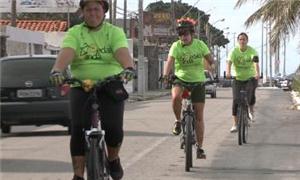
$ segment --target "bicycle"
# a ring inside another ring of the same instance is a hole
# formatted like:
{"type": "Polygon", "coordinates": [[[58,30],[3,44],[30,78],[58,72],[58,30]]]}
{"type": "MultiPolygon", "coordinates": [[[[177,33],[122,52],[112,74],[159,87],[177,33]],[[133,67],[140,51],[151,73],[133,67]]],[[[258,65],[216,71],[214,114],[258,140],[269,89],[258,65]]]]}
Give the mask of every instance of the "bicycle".
{"type": "MultiPolygon", "coordinates": [[[[193,89],[194,88],[199,85],[204,86],[207,84],[210,84],[216,82],[215,80],[211,81],[192,83],[182,83],[184,82],[179,83],[183,88],[184,86],[184,90],[182,94],[183,101],[182,102],[182,118],[181,122],[182,128],[182,134],[180,138],[180,149],[184,149],[185,155],[185,172],[189,172],[191,167],[193,167],[193,147],[196,143],[196,139],[195,134],[196,134],[195,129],[195,114],[191,98],[191,93],[193,89]]],[[[173,77],[172,84],[174,84],[174,79],[173,77]]]]}
{"type": "Polygon", "coordinates": [[[85,155],[86,159],[87,179],[90,180],[109,180],[110,175],[109,170],[108,164],[107,149],[105,139],[105,132],[101,126],[101,119],[99,115],[99,105],[98,101],[97,92],[102,88],[108,83],[114,81],[121,81],[121,72],[120,74],[114,75],[107,78],[102,81],[97,81],[93,83],[89,80],[82,81],[74,78],[68,79],[65,80],[65,83],[71,85],[80,85],[87,92],[91,91],[91,95],[89,99],[91,102],[92,111],[91,120],[91,128],[86,130],[85,131],[85,155]]]}
{"type": "Polygon", "coordinates": [[[238,103],[237,111],[237,115],[238,123],[237,121],[238,131],[238,144],[241,145],[244,143],[245,145],[248,141],[248,129],[250,126],[249,107],[248,98],[248,94],[247,87],[249,86],[249,82],[250,82],[254,79],[250,79],[246,81],[239,85],[241,88],[240,92],[240,96],[238,98],[237,105],[238,103]]]}
{"type": "Polygon", "coordinates": [[[183,93],[182,96],[183,100],[182,105],[183,103],[182,110],[182,118],[181,122],[182,126],[182,134],[180,138],[181,142],[180,145],[182,150],[183,149],[184,149],[185,155],[185,171],[190,171],[190,169],[193,165],[193,157],[192,153],[193,145],[195,145],[196,141],[195,136],[195,115],[192,102],[191,99],[191,92],[194,87],[198,85],[199,84],[191,85],[193,86],[186,84],[182,84],[185,88],[183,93]]]}

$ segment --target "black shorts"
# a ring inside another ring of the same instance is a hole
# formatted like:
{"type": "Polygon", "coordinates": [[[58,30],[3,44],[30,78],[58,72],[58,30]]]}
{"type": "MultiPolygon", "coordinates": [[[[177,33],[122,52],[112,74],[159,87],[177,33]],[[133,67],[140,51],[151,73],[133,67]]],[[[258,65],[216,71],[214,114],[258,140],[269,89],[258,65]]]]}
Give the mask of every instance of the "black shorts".
{"type": "MultiPolygon", "coordinates": [[[[191,95],[191,99],[193,103],[205,103],[205,86],[202,84],[198,84],[197,86],[192,89],[191,95]]],[[[181,83],[194,84],[192,83],[186,82],[181,80],[177,78],[176,78],[173,83],[174,85],[172,86],[180,86],[182,87],[181,83]]]]}
{"type": "MultiPolygon", "coordinates": [[[[82,88],[71,88],[70,98],[71,102],[71,111],[72,115],[71,126],[71,144],[70,148],[72,156],[80,156],[84,155],[85,140],[84,137],[84,130],[91,127],[91,108],[90,101],[87,99],[90,97],[90,93],[86,93],[82,88]]],[[[113,147],[118,147],[122,144],[124,134],[123,131],[123,123],[124,105],[124,101],[115,102],[103,89],[98,92],[99,106],[99,112],[101,119],[101,124],[102,128],[105,132],[105,139],[108,146],[113,147]]]]}

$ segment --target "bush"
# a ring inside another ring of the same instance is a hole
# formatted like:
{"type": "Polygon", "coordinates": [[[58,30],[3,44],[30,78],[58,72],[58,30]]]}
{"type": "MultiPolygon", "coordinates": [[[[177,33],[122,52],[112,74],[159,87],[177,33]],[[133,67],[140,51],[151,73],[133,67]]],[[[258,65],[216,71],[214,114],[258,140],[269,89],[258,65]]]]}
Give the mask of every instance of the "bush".
{"type": "Polygon", "coordinates": [[[300,92],[300,75],[298,75],[293,78],[292,87],[293,90],[296,91],[300,92]]]}

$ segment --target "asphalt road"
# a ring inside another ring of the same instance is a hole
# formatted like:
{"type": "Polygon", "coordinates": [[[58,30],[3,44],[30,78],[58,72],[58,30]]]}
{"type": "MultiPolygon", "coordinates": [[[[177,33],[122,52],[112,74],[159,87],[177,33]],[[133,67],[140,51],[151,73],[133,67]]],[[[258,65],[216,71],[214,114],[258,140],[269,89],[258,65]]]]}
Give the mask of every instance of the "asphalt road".
{"type": "MultiPolygon", "coordinates": [[[[121,154],[121,160],[125,170],[124,180],[161,180],[224,179],[233,180],[237,179],[250,180],[300,180],[300,111],[290,110],[291,99],[288,93],[278,89],[261,89],[257,91],[256,121],[249,130],[249,143],[238,147],[236,134],[228,133],[231,126],[231,89],[218,89],[216,99],[206,98],[205,117],[206,128],[204,145],[207,155],[207,160],[194,160],[194,166],[189,173],[184,171],[184,155],[183,150],[179,149],[179,138],[170,134],[174,118],[171,110],[170,97],[163,97],[152,100],[127,103],[125,115],[125,136],[121,154]]],[[[38,128],[32,127],[13,127],[11,135],[1,135],[1,180],[67,180],[72,178],[72,170],[69,153],[69,138],[65,128],[58,126],[43,126],[38,128]]]]}

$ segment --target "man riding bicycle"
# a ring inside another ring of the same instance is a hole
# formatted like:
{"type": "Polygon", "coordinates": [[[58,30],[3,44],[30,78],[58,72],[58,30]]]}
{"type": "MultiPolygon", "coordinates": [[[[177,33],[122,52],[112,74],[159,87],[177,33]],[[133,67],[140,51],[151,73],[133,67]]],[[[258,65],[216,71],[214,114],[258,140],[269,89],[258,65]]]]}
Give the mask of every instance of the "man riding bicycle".
{"type": "MultiPolygon", "coordinates": [[[[177,21],[177,28],[176,28],[179,38],[179,40],[173,43],[171,47],[168,55],[167,62],[165,66],[163,75],[165,80],[169,75],[172,67],[175,66],[175,74],[176,78],[173,85],[172,90],[172,108],[176,118],[174,123],[173,134],[178,136],[181,132],[181,111],[182,95],[184,88],[177,82],[194,83],[205,82],[204,65],[204,58],[211,66],[214,62],[210,54],[209,48],[207,46],[204,42],[193,37],[195,32],[194,27],[196,23],[193,19],[187,18],[182,18],[177,21]]],[[[203,143],[204,133],[204,123],[203,116],[205,100],[205,87],[201,84],[192,89],[191,96],[194,107],[196,117],[195,121],[196,123],[195,127],[196,135],[197,158],[205,158],[205,153],[202,147],[203,143]]]]}
{"type": "MultiPolygon", "coordinates": [[[[122,71],[128,81],[134,76],[133,61],[129,52],[126,37],[122,29],[108,23],[104,21],[105,15],[109,8],[109,4],[107,0],[80,0],[80,9],[82,12],[84,22],[69,29],[63,41],[61,50],[51,72],[50,79],[55,85],[61,85],[64,81],[63,71],[70,65],[72,77],[81,80],[87,79],[96,81],[105,79],[107,77],[118,74],[122,71]]],[[[124,100],[120,101],[113,100],[103,88],[99,93],[100,112],[102,127],[105,131],[105,140],[107,144],[109,166],[110,170],[110,174],[113,179],[121,179],[123,175],[123,170],[120,162],[119,153],[124,134],[123,129],[124,100]]],[[[90,106],[85,105],[89,96],[89,92],[85,92],[82,87],[72,87],[70,95],[72,119],[71,122],[71,137],[70,148],[74,173],[73,180],[82,180],[84,176],[85,160],[85,148],[84,129],[89,129],[91,122],[91,118],[89,118],[90,106]]]]}
{"type": "Polygon", "coordinates": [[[232,50],[231,51],[228,57],[226,73],[226,78],[231,78],[232,74],[231,73],[231,67],[233,64],[233,75],[235,78],[232,85],[233,99],[232,111],[233,119],[233,125],[229,132],[237,132],[237,111],[238,103],[237,103],[241,88],[246,87],[250,109],[249,117],[253,120],[254,116],[254,106],[256,101],[255,92],[260,74],[258,59],[257,52],[251,46],[247,45],[248,41],[248,35],[245,33],[240,33],[237,38],[239,45],[232,50]]]}

